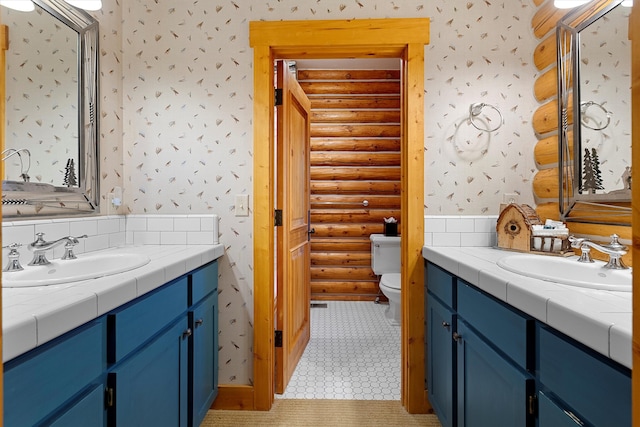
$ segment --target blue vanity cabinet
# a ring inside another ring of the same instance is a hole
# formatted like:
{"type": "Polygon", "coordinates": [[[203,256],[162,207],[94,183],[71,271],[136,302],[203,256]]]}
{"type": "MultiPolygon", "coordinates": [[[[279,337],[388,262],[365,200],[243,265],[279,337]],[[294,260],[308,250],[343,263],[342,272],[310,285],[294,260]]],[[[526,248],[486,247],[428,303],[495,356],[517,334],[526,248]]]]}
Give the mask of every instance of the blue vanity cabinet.
{"type": "Polygon", "coordinates": [[[191,370],[189,375],[192,380],[189,400],[191,404],[189,426],[199,426],[217,395],[218,391],[218,335],[219,331],[218,314],[218,274],[217,261],[194,272],[191,276],[191,283],[189,321],[193,334],[190,340],[190,364],[191,370]]]}
{"type": "Polygon", "coordinates": [[[158,288],[94,320],[4,364],[4,426],[21,426],[98,427],[103,426],[163,426],[196,427],[200,425],[218,392],[218,263],[213,261],[158,288]]]}
{"type": "Polygon", "coordinates": [[[457,425],[466,427],[498,425],[513,426],[533,426],[535,422],[535,409],[533,403],[535,396],[535,379],[532,372],[533,364],[533,347],[534,321],[501,302],[496,300],[460,279],[457,279],[457,330],[453,337],[456,342],[457,368],[457,425]]]}
{"type": "Polygon", "coordinates": [[[94,420],[98,426],[102,424],[104,417],[103,392],[103,372],[106,366],[105,349],[105,327],[103,319],[98,319],[76,329],[4,364],[4,426],[67,425],[65,426],[84,425],[78,421],[67,423],[67,420],[74,420],[77,414],[82,414],[88,420],[94,420]]]}
{"type": "Polygon", "coordinates": [[[553,417],[560,420],[565,414],[564,421],[569,426],[573,422],[578,425],[603,426],[631,426],[631,373],[629,369],[620,365],[544,325],[538,324],[536,329],[537,359],[537,369],[540,393],[539,399],[540,403],[539,412],[541,421],[553,417]]]}
{"type": "Polygon", "coordinates": [[[451,427],[455,426],[454,361],[454,348],[455,342],[452,338],[452,334],[456,327],[456,320],[452,306],[455,286],[455,277],[429,262],[425,272],[429,286],[427,291],[426,308],[426,323],[427,329],[426,364],[428,398],[439,418],[442,427],[451,427]]]}
{"type": "Polygon", "coordinates": [[[441,268],[426,261],[426,295],[427,375],[428,397],[443,426],[480,426],[571,427],[578,426],[601,427],[631,427],[631,374],[630,370],[541,322],[497,299],[441,268]],[[451,328],[449,339],[456,342],[452,350],[444,323],[449,323],[451,328]]]}
{"type": "Polygon", "coordinates": [[[529,427],[535,425],[535,412],[529,402],[535,399],[535,376],[531,373],[533,362],[531,344],[533,340],[533,320],[517,312],[506,305],[494,299],[437,266],[427,262],[426,271],[427,295],[426,319],[427,327],[427,377],[428,397],[443,427],[481,427],[497,425],[529,427]]]}

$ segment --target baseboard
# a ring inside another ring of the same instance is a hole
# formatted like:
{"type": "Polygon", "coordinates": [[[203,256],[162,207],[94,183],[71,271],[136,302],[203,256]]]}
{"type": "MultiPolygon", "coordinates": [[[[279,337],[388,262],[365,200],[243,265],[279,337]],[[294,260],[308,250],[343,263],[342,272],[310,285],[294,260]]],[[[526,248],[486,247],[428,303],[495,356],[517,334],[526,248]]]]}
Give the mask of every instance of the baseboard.
{"type": "Polygon", "coordinates": [[[211,409],[224,410],[254,410],[254,391],[253,386],[247,385],[218,385],[218,394],[211,407],[211,409]]]}

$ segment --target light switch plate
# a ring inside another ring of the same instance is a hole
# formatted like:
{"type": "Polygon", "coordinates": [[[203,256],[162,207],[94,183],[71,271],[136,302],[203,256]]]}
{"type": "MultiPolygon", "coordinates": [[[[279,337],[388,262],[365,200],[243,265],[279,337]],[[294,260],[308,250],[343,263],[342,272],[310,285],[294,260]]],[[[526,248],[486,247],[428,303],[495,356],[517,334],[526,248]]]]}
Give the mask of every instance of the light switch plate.
{"type": "Polygon", "coordinates": [[[249,194],[241,194],[235,196],[235,216],[249,216],[249,194]]]}
{"type": "Polygon", "coordinates": [[[519,195],[516,193],[504,193],[503,196],[503,203],[508,204],[513,203],[518,204],[519,202],[519,195]]]}

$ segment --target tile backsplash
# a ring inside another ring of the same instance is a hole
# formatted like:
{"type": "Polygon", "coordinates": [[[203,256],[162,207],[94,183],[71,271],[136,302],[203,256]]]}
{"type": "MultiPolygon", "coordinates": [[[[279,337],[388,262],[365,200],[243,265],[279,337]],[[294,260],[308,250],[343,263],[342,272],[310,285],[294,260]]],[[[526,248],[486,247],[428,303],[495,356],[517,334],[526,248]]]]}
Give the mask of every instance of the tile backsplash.
{"type": "MultiPolygon", "coordinates": [[[[110,216],[74,218],[47,219],[28,221],[2,222],[2,247],[17,243],[24,246],[18,250],[21,254],[20,262],[24,265],[30,262],[32,254],[24,247],[35,240],[35,234],[39,232],[45,233],[45,240],[54,240],[68,235],[76,236],[87,235],[86,239],[81,239],[74,252],[78,254],[111,248],[124,245],[142,245],[146,244],[167,245],[185,245],[212,244],[217,241],[214,235],[214,227],[215,215],[124,215],[119,216],[110,216]]],[[[64,246],[59,246],[53,250],[53,256],[49,255],[50,259],[60,258],[64,253],[64,246]]],[[[7,259],[8,249],[3,249],[3,259],[7,259]]]]}
{"type": "Polygon", "coordinates": [[[436,216],[426,215],[424,219],[424,243],[426,246],[443,247],[460,247],[465,246],[486,247],[495,246],[497,241],[496,232],[497,216],[452,216],[440,215],[436,216]]]}

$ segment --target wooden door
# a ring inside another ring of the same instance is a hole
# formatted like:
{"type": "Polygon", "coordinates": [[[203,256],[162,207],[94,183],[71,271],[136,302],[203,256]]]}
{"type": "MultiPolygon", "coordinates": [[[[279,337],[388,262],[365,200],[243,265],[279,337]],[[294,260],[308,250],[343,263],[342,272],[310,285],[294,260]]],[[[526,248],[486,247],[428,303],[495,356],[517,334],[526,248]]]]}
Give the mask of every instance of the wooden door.
{"type": "Polygon", "coordinates": [[[283,393],[309,340],[310,332],[310,272],[309,213],[309,165],[310,103],[294,76],[283,61],[277,61],[277,71],[276,86],[282,93],[280,105],[277,106],[277,182],[276,209],[282,210],[282,226],[276,227],[277,257],[277,278],[276,329],[282,336],[281,342],[276,342],[275,357],[276,393],[283,393]]]}

